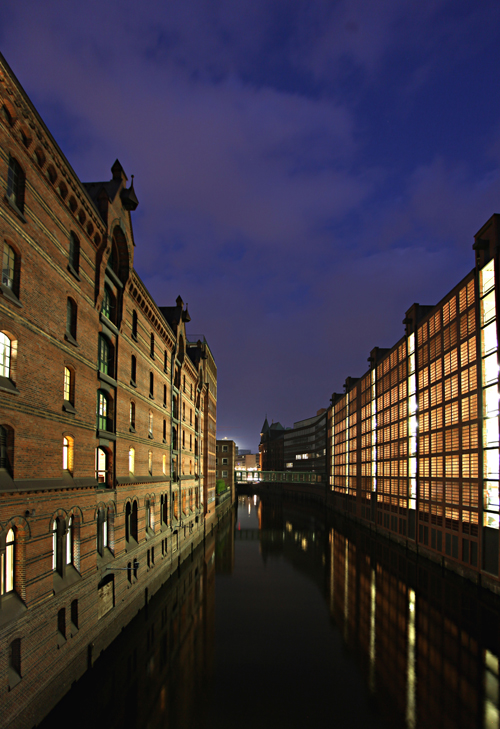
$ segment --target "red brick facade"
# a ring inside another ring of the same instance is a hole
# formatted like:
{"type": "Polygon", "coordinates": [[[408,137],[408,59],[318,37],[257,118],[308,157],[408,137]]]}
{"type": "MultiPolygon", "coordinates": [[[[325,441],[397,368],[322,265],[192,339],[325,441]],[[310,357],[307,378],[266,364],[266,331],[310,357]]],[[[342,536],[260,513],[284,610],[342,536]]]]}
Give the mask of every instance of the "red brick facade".
{"type": "Polygon", "coordinates": [[[96,657],[137,610],[137,601],[147,599],[202,539],[215,516],[216,365],[206,342],[189,343],[185,328],[191,317],[179,296],[174,306],[157,307],[133,268],[134,244],[131,215],[138,201],[119,162],[114,162],[111,181],[81,184],[6,63],[0,55],[0,225],[3,265],[0,293],[0,546],[2,578],[0,597],[0,690],[3,726],[27,725],[22,713],[30,701],[32,722],[39,719],[96,657]]]}

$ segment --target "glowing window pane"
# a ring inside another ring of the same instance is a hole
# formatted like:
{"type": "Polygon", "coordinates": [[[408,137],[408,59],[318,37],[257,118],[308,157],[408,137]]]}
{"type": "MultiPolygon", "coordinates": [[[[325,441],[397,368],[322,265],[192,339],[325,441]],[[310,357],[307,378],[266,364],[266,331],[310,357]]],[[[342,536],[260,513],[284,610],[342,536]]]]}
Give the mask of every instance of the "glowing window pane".
{"type": "MultiPolygon", "coordinates": [[[[484,476],[486,478],[498,479],[499,475],[499,451],[496,447],[491,449],[485,449],[483,452],[484,476]]],[[[487,488],[490,488],[489,484],[487,488]]],[[[486,483],[485,486],[486,489],[486,483]]]]}
{"type": "Polygon", "coordinates": [[[417,460],[415,457],[411,457],[410,459],[409,457],[409,474],[410,478],[415,478],[417,474],[417,460]]]}
{"type": "Polygon", "coordinates": [[[417,451],[417,440],[416,436],[411,436],[409,439],[409,451],[410,455],[415,455],[417,451]]]}
{"type": "Polygon", "coordinates": [[[482,352],[483,356],[484,356],[497,349],[497,340],[496,325],[496,321],[493,321],[484,328],[481,333],[482,339],[482,352]]]}
{"type": "Polygon", "coordinates": [[[64,400],[70,401],[71,387],[71,373],[68,367],[64,367],[64,400]]]}
{"type": "Polygon", "coordinates": [[[483,296],[494,287],[494,260],[492,259],[484,266],[480,273],[480,295],[483,296]]]}
{"type": "Polygon", "coordinates": [[[14,282],[15,258],[15,254],[12,248],[6,243],[4,243],[3,259],[2,274],[2,284],[12,289],[14,282]]]}
{"type": "MultiPolygon", "coordinates": [[[[485,483],[483,488],[484,502],[484,508],[491,511],[499,512],[499,492],[498,481],[490,481],[485,483]]],[[[498,450],[497,452],[497,458],[498,456],[498,450]]]]}
{"type": "Polygon", "coordinates": [[[414,395],[416,391],[416,377],[413,373],[408,379],[408,391],[409,395],[414,395]]]}
{"type": "Polygon", "coordinates": [[[415,350],[415,335],[413,332],[408,338],[408,352],[409,354],[413,354],[415,350]]]}
{"type": "Polygon", "coordinates": [[[10,374],[11,342],[10,339],[4,334],[0,332],[0,376],[6,377],[8,378],[10,374]]]}
{"type": "Polygon", "coordinates": [[[497,353],[495,352],[484,358],[482,363],[483,367],[483,385],[489,384],[498,380],[498,376],[499,370],[498,364],[497,353]]]}
{"type": "Polygon", "coordinates": [[[132,447],[129,450],[129,471],[130,473],[134,473],[135,465],[135,451],[132,447]]]}
{"type": "Polygon", "coordinates": [[[499,441],[499,436],[498,417],[494,417],[490,418],[484,418],[483,423],[483,443],[484,447],[488,447],[498,445],[499,441]]]}
{"type": "Polygon", "coordinates": [[[69,460],[68,456],[69,446],[69,442],[67,437],[63,438],[63,468],[64,470],[68,470],[68,466],[69,460]]]}
{"type": "Polygon", "coordinates": [[[495,300],[495,291],[491,291],[481,302],[481,324],[483,325],[495,318],[496,313],[495,300]]]}
{"type": "Polygon", "coordinates": [[[496,384],[489,387],[483,389],[483,413],[484,417],[490,417],[498,413],[499,397],[498,388],[496,384]]]}
{"type": "Polygon", "coordinates": [[[408,410],[410,415],[414,415],[416,413],[417,409],[417,395],[413,395],[409,397],[408,410]]]}
{"type": "Polygon", "coordinates": [[[5,588],[5,592],[11,592],[14,588],[14,546],[15,538],[13,529],[9,529],[6,537],[5,558],[5,578],[4,582],[5,588]]]}
{"type": "Polygon", "coordinates": [[[414,373],[415,371],[415,355],[413,354],[411,354],[409,358],[409,373],[414,373]]]}
{"type": "Polygon", "coordinates": [[[70,518],[66,535],[66,564],[71,564],[72,560],[72,546],[73,524],[73,519],[71,516],[70,518]]]}

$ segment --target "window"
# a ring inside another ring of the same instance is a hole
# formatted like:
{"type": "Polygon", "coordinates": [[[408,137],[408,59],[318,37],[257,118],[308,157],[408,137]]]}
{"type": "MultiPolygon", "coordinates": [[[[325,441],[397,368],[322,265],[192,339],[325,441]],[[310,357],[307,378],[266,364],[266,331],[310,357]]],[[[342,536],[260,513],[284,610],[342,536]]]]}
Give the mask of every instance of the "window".
{"type": "Polygon", "coordinates": [[[8,434],[12,434],[12,430],[0,425],[0,470],[6,471],[12,475],[11,470],[9,459],[9,446],[12,447],[12,442],[8,442],[13,440],[12,435],[10,439],[8,434]]]}
{"type": "Polygon", "coordinates": [[[17,160],[10,156],[9,161],[7,187],[7,197],[11,203],[15,206],[20,213],[24,213],[25,175],[17,160]]]}
{"type": "Polygon", "coordinates": [[[78,276],[79,271],[80,249],[80,244],[78,238],[75,233],[71,232],[70,234],[69,253],[69,263],[68,267],[70,271],[78,276]]]}
{"type": "Polygon", "coordinates": [[[145,507],[145,512],[146,530],[152,529],[151,528],[151,509],[150,500],[146,498],[145,507]]]}
{"type": "Polygon", "coordinates": [[[73,473],[74,457],[74,440],[71,436],[67,436],[63,438],[63,470],[67,471],[72,474],[73,473]]]}
{"type": "Polygon", "coordinates": [[[104,291],[104,295],[102,309],[102,314],[112,322],[116,321],[114,317],[115,307],[115,298],[109,286],[105,283],[104,291]]]}
{"type": "Polygon", "coordinates": [[[164,352],[164,371],[167,372],[168,366],[168,354],[166,350],[164,352]]]}
{"type": "Polygon", "coordinates": [[[134,432],[135,432],[135,403],[132,401],[130,404],[130,430],[134,432]]]}
{"type": "Polygon", "coordinates": [[[187,391],[186,390],[186,378],[184,374],[183,376],[183,392],[187,391]]]}
{"type": "Polygon", "coordinates": [[[63,520],[58,516],[53,522],[52,528],[53,542],[53,548],[52,567],[53,571],[61,575],[63,574],[64,546],[64,535],[65,525],[63,520]]]}
{"type": "Polygon", "coordinates": [[[129,472],[130,474],[134,474],[135,468],[135,449],[131,447],[129,450],[128,458],[129,460],[129,472]]]}
{"type": "Polygon", "coordinates": [[[228,450],[228,446],[227,445],[223,445],[222,447],[222,451],[225,452],[229,451],[228,450]]]}
{"type": "Polygon", "coordinates": [[[102,390],[98,390],[97,397],[97,429],[107,431],[111,429],[110,425],[110,421],[108,417],[108,398],[106,393],[102,390]]]}
{"type": "Polygon", "coordinates": [[[71,602],[71,620],[72,626],[73,628],[78,630],[79,626],[78,613],[78,600],[76,599],[71,602]]]}
{"type": "Polygon", "coordinates": [[[151,333],[150,342],[150,355],[154,360],[155,352],[155,342],[154,333],[151,333]]]}
{"type": "Polygon", "coordinates": [[[166,430],[167,424],[166,419],[163,419],[163,441],[166,442],[166,430]]]}
{"type": "Polygon", "coordinates": [[[131,357],[131,384],[135,386],[136,384],[136,373],[137,363],[136,358],[133,354],[131,357]]]}
{"type": "Polygon", "coordinates": [[[228,472],[227,470],[223,470],[222,473],[222,477],[226,477],[228,476],[228,472]]]}
{"type": "Polygon", "coordinates": [[[189,437],[189,450],[192,451],[192,434],[190,434],[189,437]]]}
{"type": "Polygon", "coordinates": [[[5,549],[0,552],[0,596],[14,590],[15,564],[15,535],[14,531],[11,527],[7,532],[5,539],[5,549]]]}
{"type": "Polygon", "coordinates": [[[185,448],[185,431],[182,431],[182,447],[185,448]]]}
{"type": "Polygon", "coordinates": [[[107,451],[100,447],[96,449],[96,480],[100,483],[107,483],[108,477],[108,456],[107,451]]]}
{"type": "Polygon", "coordinates": [[[228,463],[228,459],[226,458],[222,458],[222,465],[227,465],[228,463]]]}
{"type": "Polygon", "coordinates": [[[60,638],[66,640],[66,619],[65,608],[61,608],[58,612],[57,619],[57,627],[60,638]]]}
{"type": "Polygon", "coordinates": [[[5,287],[14,293],[17,297],[19,293],[18,280],[18,258],[13,248],[8,243],[4,242],[3,252],[2,273],[2,286],[5,287]]]}
{"type": "Polygon", "coordinates": [[[107,338],[103,334],[99,334],[98,353],[98,367],[100,372],[107,375],[112,376],[113,369],[112,366],[112,357],[111,346],[107,338]]]}
{"type": "Polygon", "coordinates": [[[148,424],[148,430],[149,428],[148,436],[149,438],[153,438],[153,415],[152,411],[149,411],[148,424]]]}
{"type": "Polygon", "coordinates": [[[66,561],[66,565],[73,564],[74,560],[74,525],[73,516],[70,516],[68,523],[68,527],[66,531],[66,543],[65,547],[66,561]]]}
{"type": "Polygon", "coordinates": [[[132,336],[136,341],[137,339],[138,325],[138,321],[137,312],[133,309],[132,316],[132,336]]]}
{"type": "Polygon", "coordinates": [[[9,665],[8,674],[9,686],[12,687],[20,680],[21,676],[21,639],[18,638],[11,642],[9,649],[9,665]]]}
{"type": "Polygon", "coordinates": [[[74,404],[74,375],[72,371],[69,367],[64,367],[64,401],[69,404],[73,406],[74,404]]]}
{"type": "Polygon", "coordinates": [[[148,471],[151,476],[153,472],[153,454],[151,450],[149,451],[148,452],[148,471]]]}
{"type": "Polygon", "coordinates": [[[165,384],[163,387],[163,407],[166,407],[167,405],[167,387],[165,384]]]}
{"type": "Polygon", "coordinates": [[[76,345],[77,327],[77,307],[76,302],[72,299],[68,297],[67,301],[66,324],[66,339],[76,345]]]}
{"type": "Polygon", "coordinates": [[[162,460],[162,469],[163,475],[166,475],[167,473],[167,462],[166,455],[163,455],[162,460]]]}
{"type": "Polygon", "coordinates": [[[104,551],[108,545],[108,525],[107,510],[103,507],[98,508],[96,524],[97,530],[96,538],[97,540],[97,550],[100,556],[104,556],[104,551]]]}
{"type": "Polygon", "coordinates": [[[150,377],[149,394],[150,398],[153,398],[154,396],[154,376],[153,372],[150,372],[150,377]]]}
{"type": "Polygon", "coordinates": [[[11,341],[8,336],[4,333],[0,331],[0,377],[10,378],[11,366],[11,354],[12,352],[11,341]]]}
{"type": "Polygon", "coordinates": [[[125,517],[125,538],[128,543],[132,537],[137,543],[138,531],[138,514],[137,501],[134,500],[132,506],[129,501],[126,506],[125,517]]]}

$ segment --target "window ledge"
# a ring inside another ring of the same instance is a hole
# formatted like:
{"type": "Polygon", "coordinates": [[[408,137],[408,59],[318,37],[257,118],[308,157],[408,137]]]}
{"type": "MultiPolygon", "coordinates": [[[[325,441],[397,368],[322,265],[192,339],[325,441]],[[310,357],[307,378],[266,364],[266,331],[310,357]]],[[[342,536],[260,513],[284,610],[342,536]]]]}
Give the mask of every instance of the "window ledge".
{"type": "Polygon", "coordinates": [[[65,400],[63,403],[62,409],[66,412],[70,414],[76,414],[76,411],[74,407],[69,401],[65,400]]]}
{"type": "Polygon", "coordinates": [[[151,393],[149,393],[149,399],[154,400],[154,395],[151,393]]]}
{"type": "Polygon", "coordinates": [[[148,433],[148,437],[149,439],[153,439],[153,435],[150,431],[150,433],[148,433]]]}
{"type": "Polygon", "coordinates": [[[68,270],[76,280],[81,281],[79,274],[75,268],[70,264],[72,263],[68,263],[67,268],[68,270]]]}
{"type": "Polygon", "coordinates": [[[66,331],[64,336],[65,340],[72,344],[74,346],[78,347],[78,344],[74,337],[70,333],[66,331]]]}
{"type": "Polygon", "coordinates": [[[102,372],[99,369],[98,374],[98,378],[104,382],[105,382],[115,387],[117,387],[117,381],[113,378],[107,374],[102,372]]]}
{"type": "Polygon", "coordinates": [[[109,281],[121,289],[123,289],[123,284],[122,282],[116,273],[108,266],[107,265],[105,272],[105,277],[108,277],[109,281]]]}
{"type": "Polygon", "coordinates": [[[82,579],[80,574],[73,565],[66,565],[66,570],[64,576],[62,576],[56,572],[53,573],[53,587],[54,593],[58,593],[69,587],[73,584],[82,579]]]}
{"type": "Polygon", "coordinates": [[[0,376],[0,391],[4,391],[13,394],[19,394],[19,391],[11,380],[8,378],[0,376]]]}
{"type": "Polygon", "coordinates": [[[21,303],[16,295],[9,286],[4,284],[0,284],[0,294],[20,308],[23,308],[21,303]]]}
{"type": "Polygon", "coordinates": [[[116,335],[119,335],[119,331],[115,324],[103,313],[101,311],[100,316],[100,321],[112,332],[116,335]]]}
{"type": "Polygon", "coordinates": [[[136,430],[134,426],[130,426],[129,428],[129,432],[134,433],[136,432],[136,430]]]}
{"type": "Polygon", "coordinates": [[[10,207],[24,223],[27,223],[27,220],[23,213],[18,207],[12,200],[12,199],[6,196],[5,194],[4,199],[8,204],[10,207]]]}
{"type": "Polygon", "coordinates": [[[130,385],[135,388],[137,388],[137,385],[135,381],[134,380],[130,380],[130,385]]]}
{"type": "Polygon", "coordinates": [[[97,437],[100,438],[113,441],[116,441],[116,435],[115,433],[110,431],[97,429],[97,437]]]}
{"type": "Polygon", "coordinates": [[[27,609],[25,604],[16,592],[12,591],[1,596],[0,603],[0,626],[1,628],[8,623],[18,619],[27,609]]]}

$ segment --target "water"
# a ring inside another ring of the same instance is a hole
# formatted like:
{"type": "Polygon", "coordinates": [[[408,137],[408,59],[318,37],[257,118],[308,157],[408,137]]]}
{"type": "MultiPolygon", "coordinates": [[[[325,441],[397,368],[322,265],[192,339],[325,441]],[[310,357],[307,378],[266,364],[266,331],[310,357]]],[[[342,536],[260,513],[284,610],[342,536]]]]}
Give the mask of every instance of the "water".
{"type": "Polygon", "coordinates": [[[336,727],[432,727],[499,727],[499,602],[495,597],[425,561],[417,560],[386,540],[376,541],[368,532],[291,501],[272,501],[240,496],[237,511],[208,544],[183,565],[180,575],[169,581],[43,723],[43,727],[63,726],[69,715],[75,728],[106,722],[107,727],[166,727],[170,729],[303,727],[321,722],[336,727]]]}

